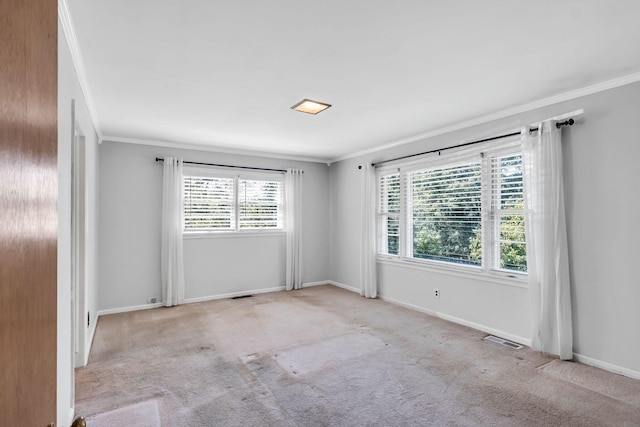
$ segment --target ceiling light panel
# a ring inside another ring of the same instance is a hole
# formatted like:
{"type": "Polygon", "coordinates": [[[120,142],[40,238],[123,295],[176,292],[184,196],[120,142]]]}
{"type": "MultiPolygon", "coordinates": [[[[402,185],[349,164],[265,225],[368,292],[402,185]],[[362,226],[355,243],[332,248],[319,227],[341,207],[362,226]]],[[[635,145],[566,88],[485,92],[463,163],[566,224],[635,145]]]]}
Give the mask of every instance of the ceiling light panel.
{"type": "Polygon", "coordinates": [[[304,99],[291,107],[291,109],[302,112],[315,115],[322,111],[326,110],[328,108],[332,105],[308,99],[304,99]]]}

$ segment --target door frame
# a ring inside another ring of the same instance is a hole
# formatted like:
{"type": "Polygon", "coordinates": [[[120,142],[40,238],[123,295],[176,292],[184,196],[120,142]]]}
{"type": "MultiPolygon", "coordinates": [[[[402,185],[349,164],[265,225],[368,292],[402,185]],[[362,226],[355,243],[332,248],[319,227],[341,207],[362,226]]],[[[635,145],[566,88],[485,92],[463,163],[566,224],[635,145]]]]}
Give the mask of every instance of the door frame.
{"type": "MultiPolygon", "coordinates": [[[[71,338],[72,370],[78,367],[86,366],[88,359],[87,344],[87,326],[86,275],[86,256],[87,214],[86,203],[87,199],[86,188],[86,140],[81,127],[75,117],[75,100],[72,100],[72,121],[73,125],[71,158],[71,282],[71,338]]],[[[72,403],[74,397],[72,392],[72,403]]]]}

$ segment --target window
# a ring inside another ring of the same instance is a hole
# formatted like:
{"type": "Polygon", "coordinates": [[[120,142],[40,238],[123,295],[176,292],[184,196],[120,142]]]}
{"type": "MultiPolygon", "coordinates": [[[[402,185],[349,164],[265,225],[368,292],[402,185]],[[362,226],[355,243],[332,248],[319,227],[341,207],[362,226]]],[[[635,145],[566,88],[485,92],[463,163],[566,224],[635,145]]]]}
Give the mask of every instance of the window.
{"type": "Polygon", "coordinates": [[[520,154],[504,156],[499,156],[491,158],[492,184],[492,207],[491,224],[493,231],[493,239],[496,243],[493,248],[496,252],[492,258],[496,261],[492,267],[499,270],[527,272],[524,220],[524,203],[522,173],[522,158],[520,154]]]}
{"type": "Polygon", "coordinates": [[[485,272],[526,273],[526,250],[523,207],[522,160],[516,141],[509,141],[497,149],[455,154],[447,160],[444,156],[434,159],[415,162],[393,169],[378,170],[378,253],[415,261],[436,262],[441,266],[452,265],[472,267],[485,272]]]}
{"type": "Polygon", "coordinates": [[[481,259],[481,249],[478,241],[481,237],[481,166],[479,161],[449,167],[419,170],[407,174],[409,186],[410,235],[413,257],[465,264],[480,265],[481,259]]]}
{"type": "Polygon", "coordinates": [[[250,180],[238,179],[238,197],[239,227],[242,229],[274,229],[283,228],[282,223],[282,182],[276,181],[254,180],[250,180]]]}
{"type": "Polygon", "coordinates": [[[379,215],[382,226],[382,231],[379,246],[384,252],[389,254],[398,255],[399,244],[400,204],[400,173],[380,177],[380,189],[379,193],[380,197],[379,204],[380,208],[379,215]]]}
{"type": "Polygon", "coordinates": [[[277,174],[256,173],[252,174],[235,174],[226,170],[189,168],[185,168],[185,175],[183,179],[184,203],[184,232],[221,232],[271,230],[283,230],[283,177],[277,174]]]}
{"type": "Polygon", "coordinates": [[[222,178],[199,176],[184,176],[184,231],[223,231],[235,229],[234,200],[234,192],[235,180],[231,178],[222,178]]]}

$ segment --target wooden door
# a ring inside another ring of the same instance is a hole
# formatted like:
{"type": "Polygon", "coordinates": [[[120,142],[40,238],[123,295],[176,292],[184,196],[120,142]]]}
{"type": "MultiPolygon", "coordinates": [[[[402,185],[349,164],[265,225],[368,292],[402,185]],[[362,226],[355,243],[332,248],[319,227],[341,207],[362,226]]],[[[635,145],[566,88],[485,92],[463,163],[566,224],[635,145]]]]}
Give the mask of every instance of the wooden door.
{"type": "Polygon", "coordinates": [[[56,423],[56,406],[57,218],[56,210],[57,190],[57,0],[1,0],[0,5],[0,424],[8,426],[48,426],[56,423]]]}

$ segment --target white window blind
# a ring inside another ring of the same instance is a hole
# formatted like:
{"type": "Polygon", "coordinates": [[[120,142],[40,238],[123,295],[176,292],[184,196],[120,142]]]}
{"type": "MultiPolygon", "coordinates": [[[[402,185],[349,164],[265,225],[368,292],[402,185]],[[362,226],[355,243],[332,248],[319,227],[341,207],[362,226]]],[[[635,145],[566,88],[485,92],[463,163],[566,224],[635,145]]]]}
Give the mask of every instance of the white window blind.
{"type": "Polygon", "coordinates": [[[481,265],[481,246],[482,228],[481,205],[481,181],[482,175],[480,160],[455,166],[415,171],[408,174],[410,190],[408,201],[411,225],[411,237],[413,252],[413,257],[473,265],[481,265]]]}
{"type": "Polygon", "coordinates": [[[496,156],[491,159],[492,205],[492,224],[493,238],[496,243],[493,247],[493,268],[501,270],[527,272],[524,215],[524,199],[522,173],[522,155],[516,154],[503,156],[496,156]]]}
{"type": "Polygon", "coordinates": [[[197,169],[193,168],[184,173],[184,232],[218,232],[264,230],[283,230],[283,178],[280,174],[265,173],[233,174],[227,170],[205,169],[197,169]]]}
{"type": "Polygon", "coordinates": [[[380,231],[379,236],[379,247],[381,252],[386,254],[395,255],[399,255],[400,227],[401,189],[399,173],[379,176],[379,201],[378,218],[380,231]]]}
{"type": "Polygon", "coordinates": [[[282,208],[282,183],[275,181],[253,180],[239,180],[239,226],[243,229],[259,229],[270,228],[275,229],[283,227],[282,208]]]}
{"type": "Polygon", "coordinates": [[[499,145],[494,145],[485,151],[478,149],[453,153],[448,157],[442,156],[421,161],[412,161],[394,168],[389,167],[378,170],[378,254],[428,263],[437,262],[439,266],[455,265],[461,268],[473,267],[478,273],[501,272],[511,276],[515,273],[527,273],[523,207],[522,160],[518,140],[511,140],[499,145]]]}
{"type": "Polygon", "coordinates": [[[198,176],[184,176],[184,231],[226,231],[235,229],[234,182],[233,178],[198,176]]]}

